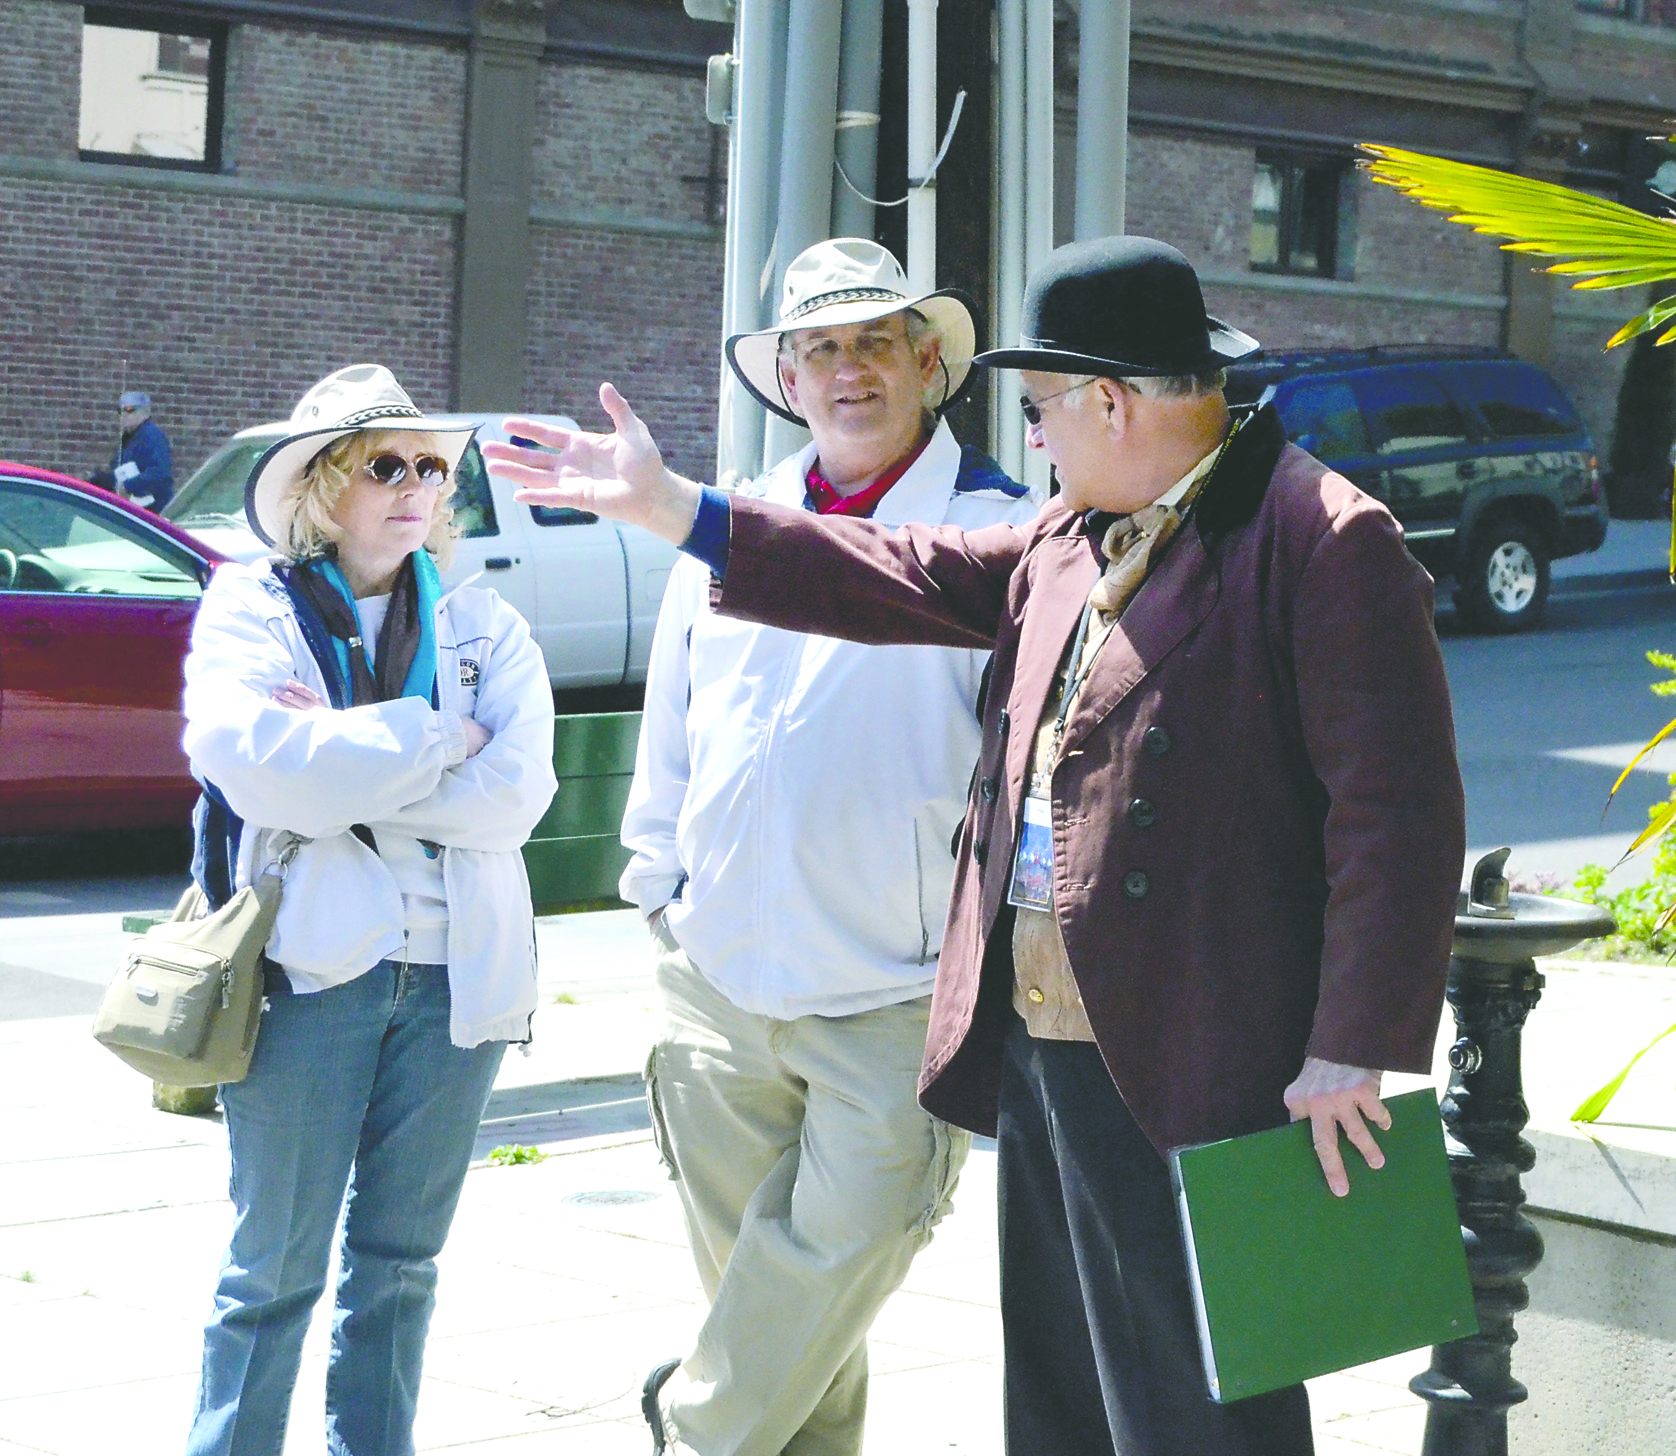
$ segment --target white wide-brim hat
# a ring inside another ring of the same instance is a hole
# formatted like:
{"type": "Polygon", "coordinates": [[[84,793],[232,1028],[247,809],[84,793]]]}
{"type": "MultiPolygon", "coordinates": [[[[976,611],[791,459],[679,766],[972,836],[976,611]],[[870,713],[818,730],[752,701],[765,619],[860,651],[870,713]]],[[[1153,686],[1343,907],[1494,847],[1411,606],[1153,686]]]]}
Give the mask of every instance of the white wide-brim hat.
{"type": "Polygon", "coordinates": [[[786,397],[778,368],[779,338],[788,331],[862,323],[911,308],[924,315],[941,338],[942,394],[933,408],[939,415],[957,403],[972,381],[971,367],[975,349],[975,327],[970,307],[955,289],[917,295],[912,294],[902,267],[888,250],[869,239],[841,238],[820,242],[802,252],[786,269],[778,322],[765,329],[731,336],[724,347],[729,364],[750,393],[770,411],[798,425],[807,423],[786,397]]]}
{"type": "Polygon", "coordinates": [[[286,524],[279,507],[285,496],[297,488],[313,458],[341,437],[364,430],[399,430],[439,435],[439,450],[454,473],[477,426],[433,419],[422,414],[388,368],[372,364],[359,364],[336,371],[307,390],[290,417],[293,432],[276,443],[255,464],[245,486],[245,511],[253,532],[267,545],[278,545],[286,524]]]}

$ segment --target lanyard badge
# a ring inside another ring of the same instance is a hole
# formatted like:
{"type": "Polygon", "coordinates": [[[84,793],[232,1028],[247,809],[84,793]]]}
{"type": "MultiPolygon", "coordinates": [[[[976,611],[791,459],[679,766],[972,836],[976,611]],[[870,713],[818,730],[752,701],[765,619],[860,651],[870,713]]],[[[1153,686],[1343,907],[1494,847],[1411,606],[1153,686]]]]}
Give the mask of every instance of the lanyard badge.
{"type": "Polygon", "coordinates": [[[1023,802],[1022,822],[1017,844],[1007,902],[1016,907],[1049,912],[1052,907],[1053,851],[1051,800],[1047,795],[1032,792],[1023,802]]]}
{"type": "Polygon", "coordinates": [[[1066,666],[1066,682],[1045,763],[1038,763],[1031,791],[1024,801],[1007,900],[1013,907],[1044,911],[1052,910],[1053,861],[1054,857],[1051,790],[1052,774],[1070,708],[1092,665],[1081,661],[1092,614],[1092,604],[1085,606],[1066,666]]]}

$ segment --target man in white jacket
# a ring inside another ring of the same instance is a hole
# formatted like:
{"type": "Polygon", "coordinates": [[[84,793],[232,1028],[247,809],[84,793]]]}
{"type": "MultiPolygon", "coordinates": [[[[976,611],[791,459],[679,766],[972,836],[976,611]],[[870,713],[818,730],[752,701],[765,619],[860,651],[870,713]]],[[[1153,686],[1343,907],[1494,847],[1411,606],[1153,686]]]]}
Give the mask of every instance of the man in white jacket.
{"type": "MultiPolygon", "coordinates": [[[[864,646],[721,619],[708,610],[709,572],[689,555],[674,570],[654,640],[637,766],[622,837],[634,853],[620,888],[650,919],[666,1025],[647,1067],[656,1135],[684,1203],[690,1240],[712,1308],[691,1354],[653,1370],[644,1395],[655,1450],[736,1456],[853,1456],[860,1451],[867,1382],[866,1331],[945,1211],[970,1139],[920,1110],[915,1093],[959,827],[980,739],[976,704],[987,654],[962,649],[864,646]]],[[[975,344],[971,314],[951,293],[912,298],[897,262],[874,242],[843,238],[814,246],[789,267],[778,327],[727,341],[736,374],[770,410],[810,428],[814,441],[743,490],[811,510],[972,527],[1034,515],[1023,488],[955,439],[939,415],[963,393],[975,344]]]]}

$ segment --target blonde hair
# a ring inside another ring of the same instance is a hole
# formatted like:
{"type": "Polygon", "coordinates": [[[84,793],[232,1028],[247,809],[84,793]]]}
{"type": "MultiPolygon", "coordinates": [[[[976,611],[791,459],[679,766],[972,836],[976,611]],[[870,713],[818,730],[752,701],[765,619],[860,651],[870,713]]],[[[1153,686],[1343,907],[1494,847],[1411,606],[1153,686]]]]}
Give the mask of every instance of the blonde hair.
{"type": "MultiPolygon", "coordinates": [[[[276,506],[281,519],[280,544],[287,561],[294,562],[334,553],[345,532],[331,516],[353,476],[378,455],[393,449],[409,458],[428,453],[448,458],[438,439],[430,433],[384,429],[351,432],[328,445],[309,462],[297,483],[282,495],[276,506]]],[[[456,490],[455,473],[452,469],[438,494],[431,529],[423,545],[444,569],[451,563],[457,534],[451,498],[456,490]]]]}

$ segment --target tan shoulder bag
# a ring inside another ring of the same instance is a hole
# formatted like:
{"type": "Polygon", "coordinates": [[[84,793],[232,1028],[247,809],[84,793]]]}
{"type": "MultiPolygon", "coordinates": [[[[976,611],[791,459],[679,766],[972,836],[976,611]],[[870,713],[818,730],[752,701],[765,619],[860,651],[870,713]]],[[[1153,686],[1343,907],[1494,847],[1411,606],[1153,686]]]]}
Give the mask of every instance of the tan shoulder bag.
{"type": "Polygon", "coordinates": [[[272,933],[288,866],[305,839],[286,833],[284,845],[253,884],[235,893],[220,910],[206,915],[204,892],[195,884],[184,893],[171,918],[139,936],[106,992],[93,1026],[93,1036],[127,1063],[154,1080],[173,1086],[195,1087],[237,1082],[245,1078],[254,1048],[262,1007],[262,953],[272,933]]]}

